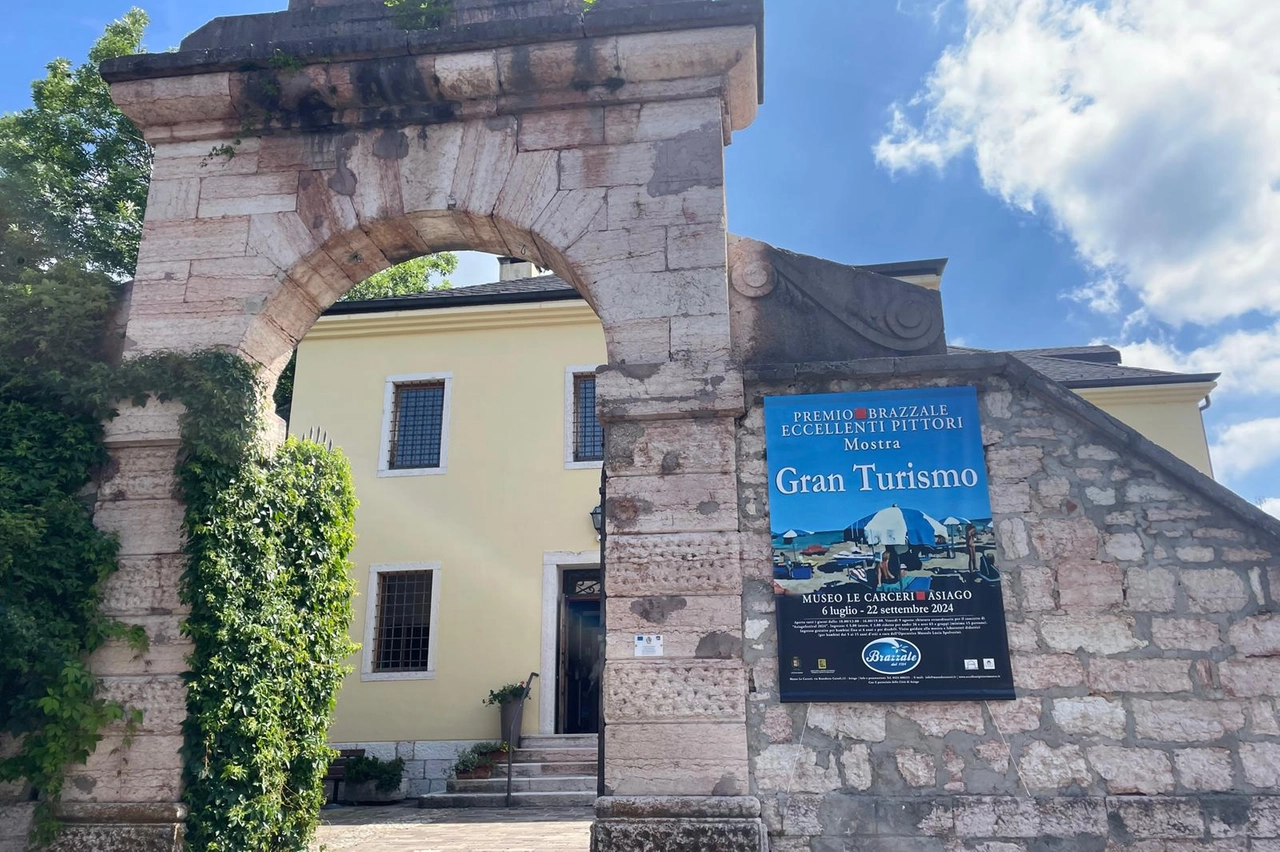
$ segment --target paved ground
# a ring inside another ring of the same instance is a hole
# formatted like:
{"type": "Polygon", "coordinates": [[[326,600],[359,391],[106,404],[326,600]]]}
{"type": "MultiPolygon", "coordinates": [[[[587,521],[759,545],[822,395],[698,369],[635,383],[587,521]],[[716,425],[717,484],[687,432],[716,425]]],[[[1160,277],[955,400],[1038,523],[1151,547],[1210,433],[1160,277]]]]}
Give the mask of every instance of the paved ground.
{"type": "Polygon", "coordinates": [[[447,810],[419,809],[411,802],[387,807],[346,807],[321,811],[321,825],[313,850],[376,852],[588,852],[592,809],[551,809],[515,808],[508,810],[471,809],[447,810]]]}

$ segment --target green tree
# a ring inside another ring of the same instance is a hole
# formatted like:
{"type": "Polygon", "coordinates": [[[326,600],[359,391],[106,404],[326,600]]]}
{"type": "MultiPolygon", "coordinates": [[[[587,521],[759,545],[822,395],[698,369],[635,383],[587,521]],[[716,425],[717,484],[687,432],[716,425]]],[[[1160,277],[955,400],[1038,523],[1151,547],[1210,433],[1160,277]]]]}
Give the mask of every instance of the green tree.
{"type": "Polygon", "coordinates": [[[457,270],[458,257],[453,252],[442,252],[425,256],[399,264],[376,274],[355,287],[343,297],[343,301],[357,301],[407,295],[452,287],[447,277],[457,270]],[[433,281],[438,275],[439,281],[433,281]]]}
{"type": "MultiPolygon", "coordinates": [[[[451,252],[440,252],[402,263],[377,273],[352,289],[343,297],[341,301],[357,301],[408,295],[435,290],[452,288],[447,276],[456,271],[458,264],[457,255],[451,252]]],[[[273,395],[276,408],[283,414],[291,404],[296,368],[296,351],[279,377],[273,395]]]]}
{"type": "Polygon", "coordinates": [[[134,274],[152,160],[151,150],[133,123],[117,109],[97,68],[103,60],[139,52],[148,16],[136,7],[110,25],[90,50],[88,62],[75,67],[63,57],[48,63],[47,76],[32,83],[32,107],[0,118],[0,226],[23,228],[38,236],[44,244],[65,247],[70,254],[86,259],[90,266],[119,279],[134,274]]]}

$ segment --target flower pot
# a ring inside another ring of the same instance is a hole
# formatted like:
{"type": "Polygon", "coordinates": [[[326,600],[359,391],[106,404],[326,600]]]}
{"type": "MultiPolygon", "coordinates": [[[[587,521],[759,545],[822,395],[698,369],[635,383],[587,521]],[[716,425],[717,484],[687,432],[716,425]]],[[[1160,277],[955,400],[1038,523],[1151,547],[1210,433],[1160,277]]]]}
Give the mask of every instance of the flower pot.
{"type": "Polygon", "coordinates": [[[407,797],[408,787],[407,780],[402,779],[398,787],[390,791],[379,791],[376,787],[376,781],[366,781],[355,784],[344,782],[338,797],[339,801],[357,804],[384,804],[400,802],[407,797]]]}
{"type": "Polygon", "coordinates": [[[458,780],[476,780],[487,779],[492,776],[492,766],[487,765],[476,767],[475,769],[463,771],[455,771],[455,777],[458,780]]]}
{"type": "Polygon", "coordinates": [[[518,746],[520,735],[520,718],[522,710],[522,702],[517,699],[513,699],[500,703],[500,719],[501,729],[497,740],[509,742],[513,748],[518,746]]]}

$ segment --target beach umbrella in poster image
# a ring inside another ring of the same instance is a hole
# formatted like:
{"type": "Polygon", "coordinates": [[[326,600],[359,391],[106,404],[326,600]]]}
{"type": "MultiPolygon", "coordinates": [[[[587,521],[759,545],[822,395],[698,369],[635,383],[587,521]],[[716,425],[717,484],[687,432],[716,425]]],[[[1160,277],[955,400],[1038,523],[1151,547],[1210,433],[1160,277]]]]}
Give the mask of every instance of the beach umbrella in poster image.
{"type": "Polygon", "coordinates": [[[951,541],[955,535],[959,535],[970,522],[968,519],[951,515],[943,519],[940,523],[947,528],[947,535],[948,541],[951,541]]]}
{"type": "Polygon", "coordinates": [[[944,525],[922,511],[893,505],[854,522],[851,528],[862,531],[869,545],[934,545],[937,536],[947,536],[947,530],[944,525]]]}

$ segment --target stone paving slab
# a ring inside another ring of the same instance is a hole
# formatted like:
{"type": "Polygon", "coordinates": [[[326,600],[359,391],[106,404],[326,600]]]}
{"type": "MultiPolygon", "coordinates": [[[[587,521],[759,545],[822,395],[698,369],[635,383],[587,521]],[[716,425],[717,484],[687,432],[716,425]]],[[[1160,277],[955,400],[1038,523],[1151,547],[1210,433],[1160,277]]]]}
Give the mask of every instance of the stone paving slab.
{"type": "Polygon", "coordinates": [[[350,850],[374,852],[587,852],[593,812],[591,808],[557,808],[471,809],[452,811],[418,809],[412,801],[403,804],[381,807],[344,807],[321,811],[321,825],[311,852],[350,850]]]}

